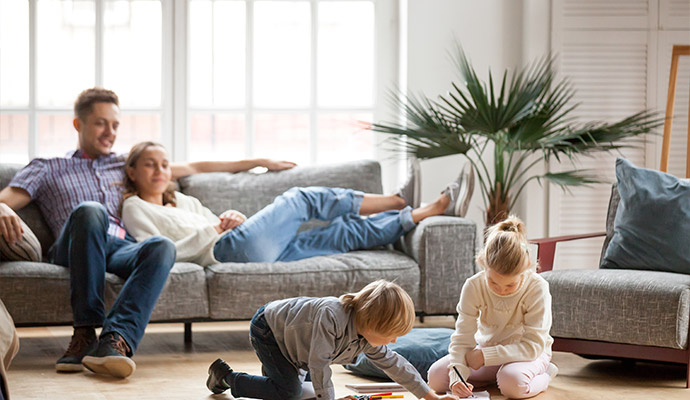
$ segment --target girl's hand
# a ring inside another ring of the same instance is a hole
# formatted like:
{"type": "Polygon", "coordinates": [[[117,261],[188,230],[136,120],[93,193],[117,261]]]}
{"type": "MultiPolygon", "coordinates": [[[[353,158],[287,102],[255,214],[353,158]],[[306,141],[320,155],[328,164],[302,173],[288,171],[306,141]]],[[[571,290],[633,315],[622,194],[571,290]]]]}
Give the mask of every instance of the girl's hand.
{"type": "Polygon", "coordinates": [[[221,222],[216,230],[221,229],[219,233],[229,230],[233,229],[246,221],[246,216],[240,212],[235,210],[227,210],[220,215],[219,218],[221,222]]]}
{"type": "Polygon", "coordinates": [[[452,394],[460,398],[466,398],[472,396],[473,385],[468,383],[467,387],[461,382],[456,382],[451,388],[452,394]]]}
{"type": "Polygon", "coordinates": [[[468,352],[467,351],[465,358],[468,366],[472,369],[476,370],[484,366],[485,361],[484,359],[483,352],[479,349],[474,349],[468,352]]]}

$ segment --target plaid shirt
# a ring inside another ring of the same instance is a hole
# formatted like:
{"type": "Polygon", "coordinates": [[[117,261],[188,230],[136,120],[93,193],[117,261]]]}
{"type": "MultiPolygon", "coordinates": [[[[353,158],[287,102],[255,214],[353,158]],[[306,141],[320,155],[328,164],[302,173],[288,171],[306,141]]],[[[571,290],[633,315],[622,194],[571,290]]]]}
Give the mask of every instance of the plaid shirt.
{"type": "Polygon", "coordinates": [[[94,159],[87,158],[81,150],[76,150],[71,156],[46,159],[38,158],[34,159],[25,167],[16,174],[8,186],[24,189],[38,205],[55,238],[59,237],[62,228],[74,208],[81,203],[87,201],[94,201],[104,205],[109,215],[110,225],[107,233],[124,239],[126,232],[117,216],[121,195],[121,188],[118,183],[124,181],[124,166],[126,155],[118,155],[114,153],[94,159]]]}

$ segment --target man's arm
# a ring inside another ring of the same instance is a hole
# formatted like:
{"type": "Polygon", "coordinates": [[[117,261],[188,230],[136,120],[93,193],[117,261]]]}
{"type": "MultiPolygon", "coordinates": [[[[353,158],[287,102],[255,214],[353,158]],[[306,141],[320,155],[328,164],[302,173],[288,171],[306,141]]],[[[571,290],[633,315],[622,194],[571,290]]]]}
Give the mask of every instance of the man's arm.
{"type": "Polygon", "coordinates": [[[11,245],[21,238],[23,231],[21,224],[21,220],[15,211],[23,208],[31,201],[31,197],[26,190],[14,187],[5,187],[0,193],[0,237],[2,237],[11,245]]]}
{"type": "Polygon", "coordinates": [[[247,171],[256,167],[264,167],[271,171],[278,171],[292,168],[297,164],[287,161],[278,161],[260,158],[258,159],[252,159],[236,161],[206,161],[176,164],[171,165],[172,179],[176,179],[190,175],[201,173],[214,172],[229,172],[233,173],[247,171]]]}

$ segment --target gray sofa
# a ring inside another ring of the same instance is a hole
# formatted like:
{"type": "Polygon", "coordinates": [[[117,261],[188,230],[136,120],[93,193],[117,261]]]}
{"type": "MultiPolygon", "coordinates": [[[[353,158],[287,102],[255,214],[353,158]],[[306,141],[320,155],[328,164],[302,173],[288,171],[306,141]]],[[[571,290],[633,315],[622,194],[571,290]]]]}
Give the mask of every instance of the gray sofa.
{"type": "Polygon", "coordinates": [[[620,198],[615,184],[610,199],[605,232],[594,234],[566,236],[536,240],[532,241],[539,246],[538,255],[543,276],[549,283],[552,300],[552,311],[553,321],[551,333],[555,341],[552,350],[572,352],[582,355],[672,362],[686,364],[686,388],[690,386],[690,275],[667,272],[619,269],[552,270],[556,243],[599,236],[606,236],[601,254],[602,260],[614,232],[614,222],[620,198]]]}
{"type": "MultiPolygon", "coordinates": [[[[191,340],[191,322],[218,320],[249,319],[258,307],[271,300],[297,296],[328,296],[357,290],[373,280],[383,278],[396,281],[411,294],[420,315],[454,314],[462,283],[474,273],[474,262],[476,226],[471,220],[452,217],[432,217],[423,221],[393,248],[371,249],[324,257],[316,257],[295,262],[257,263],[228,263],[206,266],[176,262],[152,315],[152,321],[176,321],[185,322],[187,340],[191,340]]],[[[275,197],[293,186],[317,186],[348,187],[371,193],[382,193],[380,165],[373,161],[359,161],[344,164],[310,167],[297,167],[291,170],[264,174],[240,173],[236,174],[222,173],[201,174],[181,179],[178,183],[182,192],[196,197],[216,214],[232,207],[250,216],[272,201],[275,197]]],[[[63,267],[43,262],[0,262],[0,297],[19,326],[61,324],[71,324],[72,314],[69,299],[69,271],[63,267]]],[[[38,237],[45,253],[54,240],[42,215],[35,204],[30,204],[18,213],[38,237]]],[[[106,306],[110,306],[124,282],[115,275],[107,274],[105,292],[106,306]]],[[[22,165],[0,164],[0,188],[4,188],[22,165]]],[[[308,222],[304,228],[314,227],[315,222],[308,222]]]]}

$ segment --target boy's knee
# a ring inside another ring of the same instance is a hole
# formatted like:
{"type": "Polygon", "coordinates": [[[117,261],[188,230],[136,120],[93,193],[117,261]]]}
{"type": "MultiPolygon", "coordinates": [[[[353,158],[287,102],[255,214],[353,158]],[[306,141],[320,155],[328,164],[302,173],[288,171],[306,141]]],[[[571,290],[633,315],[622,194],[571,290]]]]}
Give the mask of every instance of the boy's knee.
{"type": "Polygon", "coordinates": [[[502,394],[508,398],[519,399],[528,397],[529,387],[529,383],[524,373],[514,368],[510,368],[509,364],[500,368],[496,377],[498,386],[502,394]]]}
{"type": "Polygon", "coordinates": [[[288,400],[300,400],[302,396],[302,384],[298,379],[297,381],[285,386],[281,388],[282,394],[281,398],[288,400]]]}

